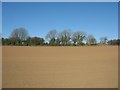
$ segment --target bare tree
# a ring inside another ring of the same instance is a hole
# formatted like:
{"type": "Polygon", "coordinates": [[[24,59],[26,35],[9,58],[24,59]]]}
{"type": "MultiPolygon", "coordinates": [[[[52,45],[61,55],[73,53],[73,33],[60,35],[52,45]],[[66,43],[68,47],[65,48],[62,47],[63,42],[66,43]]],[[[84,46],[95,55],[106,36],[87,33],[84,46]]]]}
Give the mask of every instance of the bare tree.
{"type": "Polygon", "coordinates": [[[64,45],[68,45],[69,42],[71,38],[71,34],[70,30],[65,30],[61,32],[60,31],[59,36],[60,40],[63,46],[64,45]]]}
{"type": "Polygon", "coordinates": [[[46,36],[45,38],[48,40],[50,40],[57,37],[57,32],[54,28],[53,30],[49,31],[46,36]]]}
{"type": "Polygon", "coordinates": [[[75,46],[76,45],[82,45],[83,43],[83,41],[86,37],[86,33],[81,32],[77,31],[78,32],[74,32],[72,36],[72,40],[75,46]]]}
{"type": "Polygon", "coordinates": [[[28,36],[28,33],[26,29],[24,28],[17,28],[13,30],[10,37],[12,38],[16,38],[22,40],[26,40],[28,36]]]}
{"type": "Polygon", "coordinates": [[[108,41],[107,37],[101,37],[100,39],[100,43],[103,44],[107,44],[107,39],[108,41]]]}
{"type": "Polygon", "coordinates": [[[87,44],[89,45],[93,45],[97,43],[97,42],[94,36],[93,35],[89,35],[87,38],[87,44]]]}
{"type": "Polygon", "coordinates": [[[49,44],[53,45],[53,43],[54,45],[57,38],[57,32],[54,28],[54,30],[49,31],[46,36],[45,38],[49,41],[49,44]]]}

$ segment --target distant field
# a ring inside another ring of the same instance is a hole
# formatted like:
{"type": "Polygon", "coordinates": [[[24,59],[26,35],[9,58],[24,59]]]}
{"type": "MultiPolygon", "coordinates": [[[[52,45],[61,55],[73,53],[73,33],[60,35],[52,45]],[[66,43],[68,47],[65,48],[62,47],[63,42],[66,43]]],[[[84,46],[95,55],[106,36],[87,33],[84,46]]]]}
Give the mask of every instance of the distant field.
{"type": "Polygon", "coordinates": [[[70,47],[65,46],[67,47],[61,46],[63,47],[44,47],[46,46],[41,47],[13,46],[3,46],[3,74],[3,80],[2,82],[3,88],[52,88],[54,87],[59,88],[63,88],[67,87],[72,88],[76,87],[79,88],[117,88],[118,86],[118,47],[116,46],[96,46],[70,47]]]}

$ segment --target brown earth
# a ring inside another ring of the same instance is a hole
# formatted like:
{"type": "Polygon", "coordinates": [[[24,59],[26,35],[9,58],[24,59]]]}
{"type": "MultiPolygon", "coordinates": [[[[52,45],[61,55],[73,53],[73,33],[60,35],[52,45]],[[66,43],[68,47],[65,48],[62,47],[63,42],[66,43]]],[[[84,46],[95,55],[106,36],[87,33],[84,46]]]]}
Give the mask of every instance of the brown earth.
{"type": "Polygon", "coordinates": [[[117,88],[118,86],[118,47],[116,46],[93,46],[73,47],[43,47],[36,47],[30,46],[32,47],[26,46],[21,46],[23,47],[17,46],[3,46],[2,64],[3,69],[2,86],[4,88],[56,88],[67,88],[65,87],[74,88],[117,88]]]}

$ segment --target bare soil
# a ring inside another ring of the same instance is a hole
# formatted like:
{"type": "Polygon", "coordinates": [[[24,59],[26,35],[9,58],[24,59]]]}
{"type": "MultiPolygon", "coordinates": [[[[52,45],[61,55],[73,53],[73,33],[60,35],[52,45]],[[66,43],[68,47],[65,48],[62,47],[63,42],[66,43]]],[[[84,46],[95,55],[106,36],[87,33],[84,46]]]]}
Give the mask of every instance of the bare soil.
{"type": "Polygon", "coordinates": [[[56,47],[47,47],[43,46],[39,47],[29,46],[3,46],[2,49],[3,49],[2,58],[2,77],[2,87],[5,88],[117,88],[118,86],[118,47],[116,46],[93,46],[73,47],[75,46],[67,47],[56,47]]]}

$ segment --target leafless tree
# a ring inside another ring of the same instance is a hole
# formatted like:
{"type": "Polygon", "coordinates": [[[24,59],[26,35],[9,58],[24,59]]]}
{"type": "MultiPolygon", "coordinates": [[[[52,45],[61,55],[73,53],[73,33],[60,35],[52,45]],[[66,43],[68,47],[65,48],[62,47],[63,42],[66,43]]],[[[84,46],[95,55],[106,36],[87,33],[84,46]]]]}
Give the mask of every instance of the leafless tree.
{"type": "Polygon", "coordinates": [[[107,39],[108,41],[107,37],[101,37],[100,39],[100,43],[103,44],[107,44],[107,39]]]}
{"type": "Polygon", "coordinates": [[[54,29],[50,31],[49,31],[46,36],[45,38],[48,40],[55,39],[56,39],[57,35],[57,31],[54,29]]]}
{"type": "Polygon", "coordinates": [[[59,33],[59,37],[62,44],[63,45],[67,45],[69,42],[71,38],[71,31],[69,30],[63,30],[63,31],[59,33]]]}
{"type": "Polygon", "coordinates": [[[93,35],[89,35],[87,38],[87,44],[90,45],[96,44],[97,42],[94,36],[93,35]]]}
{"type": "Polygon", "coordinates": [[[85,39],[87,34],[83,32],[77,31],[78,32],[74,32],[72,36],[72,40],[74,43],[74,45],[78,44],[76,45],[81,45],[82,44],[84,39],[85,39]]]}
{"type": "Polygon", "coordinates": [[[12,38],[16,38],[22,40],[26,40],[28,36],[28,33],[26,29],[24,28],[17,28],[13,30],[10,37],[12,38]]]}

